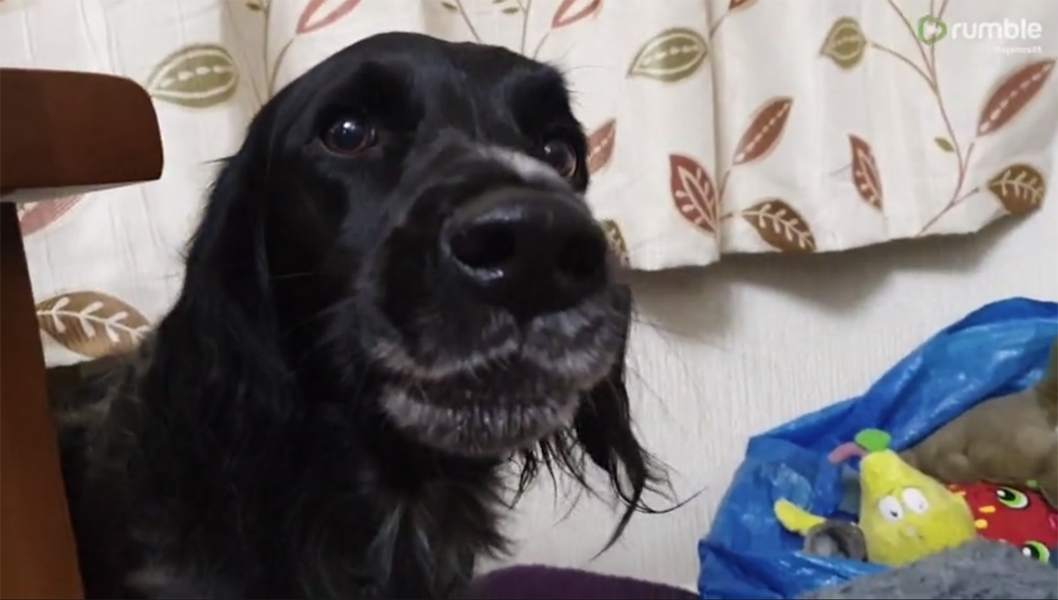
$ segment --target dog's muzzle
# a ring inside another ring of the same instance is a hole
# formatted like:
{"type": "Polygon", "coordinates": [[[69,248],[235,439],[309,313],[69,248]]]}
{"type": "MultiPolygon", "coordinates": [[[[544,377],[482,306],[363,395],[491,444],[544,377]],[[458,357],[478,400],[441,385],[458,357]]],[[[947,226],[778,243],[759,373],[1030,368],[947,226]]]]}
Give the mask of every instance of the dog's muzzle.
{"type": "Polygon", "coordinates": [[[601,381],[621,358],[629,310],[611,295],[614,262],[605,234],[578,193],[546,165],[526,155],[503,149],[458,144],[444,148],[422,164],[422,182],[403,224],[407,229],[423,233],[418,246],[389,249],[391,254],[425,252],[430,271],[404,277],[421,277],[441,285],[434,298],[424,298],[420,314],[441,315],[417,320],[413,334],[421,342],[416,349],[389,344],[376,358],[393,379],[384,404],[389,415],[402,429],[429,445],[466,454],[494,454],[522,447],[570,424],[584,392],[601,381]]]}
{"type": "Polygon", "coordinates": [[[606,286],[608,282],[608,248],[605,236],[588,211],[574,200],[554,191],[512,186],[490,190],[460,207],[445,223],[441,237],[441,256],[445,267],[458,275],[454,278],[484,303],[509,312],[521,321],[544,314],[554,313],[574,306],[606,286]]]}

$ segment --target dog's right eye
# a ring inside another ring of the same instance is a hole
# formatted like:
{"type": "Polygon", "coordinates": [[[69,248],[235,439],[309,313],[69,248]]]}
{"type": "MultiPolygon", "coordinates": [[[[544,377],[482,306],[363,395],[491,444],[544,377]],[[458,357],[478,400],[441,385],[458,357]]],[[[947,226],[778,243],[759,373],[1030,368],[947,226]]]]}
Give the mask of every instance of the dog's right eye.
{"type": "Polygon", "coordinates": [[[377,141],[377,131],[363,120],[353,117],[342,117],[337,120],[322,133],[321,140],[326,148],[331,152],[345,156],[354,156],[358,155],[374,146],[377,141]]]}

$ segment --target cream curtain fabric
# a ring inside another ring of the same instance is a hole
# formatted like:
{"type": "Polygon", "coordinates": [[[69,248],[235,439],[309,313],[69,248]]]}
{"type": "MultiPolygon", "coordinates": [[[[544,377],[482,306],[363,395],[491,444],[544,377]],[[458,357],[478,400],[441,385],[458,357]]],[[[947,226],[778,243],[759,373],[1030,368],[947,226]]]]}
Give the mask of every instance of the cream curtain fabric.
{"type": "Polygon", "coordinates": [[[565,71],[575,92],[577,113],[591,133],[592,205],[630,266],[650,270],[711,263],[728,253],[836,251],[903,238],[974,232],[1005,214],[1029,214],[1044,199],[1058,123],[1058,86],[1052,73],[1058,53],[1058,0],[250,0],[0,0],[0,65],[114,72],[140,81],[156,98],[167,161],[162,181],[23,206],[22,218],[48,363],[67,364],[128,348],[168,308],[180,283],[180,248],[190,231],[217,159],[233,153],[253,112],[271,93],[332,52],[364,36],[387,30],[421,31],[445,38],[503,45],[557,65],[565,71]]]}

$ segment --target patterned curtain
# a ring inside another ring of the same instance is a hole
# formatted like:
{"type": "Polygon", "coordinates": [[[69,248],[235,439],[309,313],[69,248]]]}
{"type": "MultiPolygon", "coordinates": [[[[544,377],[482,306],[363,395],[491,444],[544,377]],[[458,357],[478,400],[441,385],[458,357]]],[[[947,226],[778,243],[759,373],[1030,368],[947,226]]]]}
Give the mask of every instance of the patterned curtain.
{"type": "Polygon", "coordinates": [[[566,73],[575,93],[577,114],[591,135],[592,206],[628,265],[645,271],[712,263],[731,253],[809,253],[837,251],[905,238],[974,232],[1006,214],[1025,215],[1039,207],[1046,195],[1058,122],[1058,87],[1052,74],[1058,54],[1058,2],[1051,0],[278,0],[0,0],[0,64],[119,73],[142,83],[156,100],[166,154],[166,174],[157,182],[66,197],[56,202],[23,205],[21,213],[48,362],[63,365],[127,348],[170,306],[180,282],[179,257],[218,159],[233,153],[252,114],[273,92],[325,57],[356,39],[385,30],[421,31],[443,38],[501,45],[554,64],[566,73]]]}

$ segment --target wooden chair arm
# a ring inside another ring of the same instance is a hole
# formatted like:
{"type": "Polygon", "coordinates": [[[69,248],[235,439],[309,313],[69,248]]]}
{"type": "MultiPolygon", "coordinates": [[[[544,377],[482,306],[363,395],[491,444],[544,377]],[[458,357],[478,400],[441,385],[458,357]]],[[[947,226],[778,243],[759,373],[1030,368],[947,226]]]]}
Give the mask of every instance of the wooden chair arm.
{"type": "Polygon", "coordinates": [[[155,112],[146,92],[130,80],[108,75],[0,68],[0,222],[0,489],[0,599],[84,598],[61,475],[56,434],[47,402],[44,359],[35,308],[14,201],[37,201],[70,193],[62,189],[104,186],[159,178],[162,170],[162,146],[155,112]]]}
{"type": "Polygon", "coordinates": [[[0,193],[4,201],[38,201],[54,195],[70,195],[69,191],[47,192],[53,188],[71,187],[90,188],[160,178],[163,163],[161,137],[154,108],[146,91],[133,81],[122,77],[92,73],[19,69],[0,69],[0,164],[0,193]]]}

